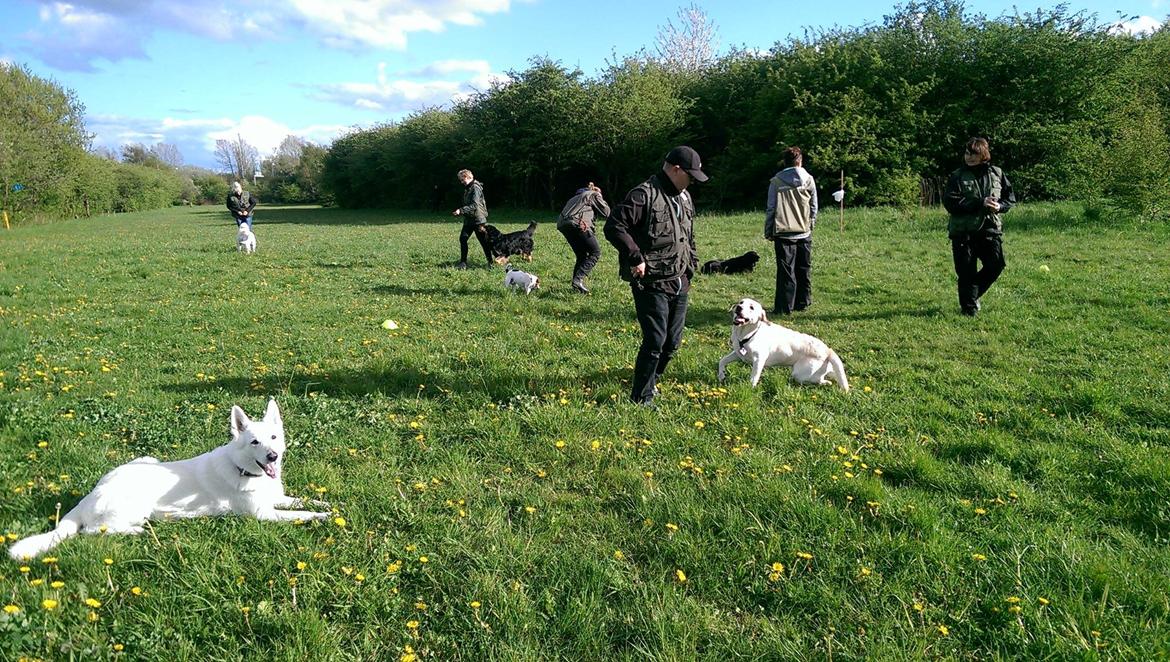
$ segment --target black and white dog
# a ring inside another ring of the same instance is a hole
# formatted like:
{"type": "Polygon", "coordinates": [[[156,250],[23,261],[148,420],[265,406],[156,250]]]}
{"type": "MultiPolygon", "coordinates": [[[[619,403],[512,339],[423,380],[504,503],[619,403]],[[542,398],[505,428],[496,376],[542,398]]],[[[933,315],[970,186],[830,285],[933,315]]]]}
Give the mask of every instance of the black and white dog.
{"type": "Polygon", "coordinates": [[[699,271],[703,274],[721,273],[728,274],[733,274],[751,272],[760,258],[759,254],[754,251],[750,251],[742,255],[724,260],[711,260],[704,263],[699,271]]]}
{"type": "Polygon", "coordinates": [[[538,224],[534,221],[524,230],[503,234],[496,228],[488,223],[485,227],[488,240],[491,246],[493,258],[497,264],[505,264],[511,255],[519,255],[531,263],[534,246],[533,236],[538,224]]]}

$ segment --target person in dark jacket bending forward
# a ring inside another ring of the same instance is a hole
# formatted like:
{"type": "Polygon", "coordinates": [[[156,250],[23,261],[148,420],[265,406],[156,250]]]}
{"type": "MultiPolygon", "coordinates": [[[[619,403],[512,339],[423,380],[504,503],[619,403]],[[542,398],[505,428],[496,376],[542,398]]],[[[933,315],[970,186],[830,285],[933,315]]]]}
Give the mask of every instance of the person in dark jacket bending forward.
{"type": "Polygon", "coordinates": [[[473,172],[464,168],[457,173],[458,180],[464,185],[463,206],[453,211],[453,216],[460,216],[464,219],[460,237],[461,258],[459,263],[455,266],[460,269],[467,269],[468,247],[468,238],[474,233],[484,252],[488,268],[492,267],[493,261],[490,243],[487,237],[486,226],[488,214],[482,191],[482,183],[474,179],[473,172]]]}
{"type": "Polygon", "coordinates": [[[945,208],[950,214],[948,230],[951,241],[955,269],[958,279],[958,297],[961,313],[973,317],[981,307],[980,299],[1000,275],[1005,266],[1002,248],[1002,217],[1016,202],[1012,185],[1000,168],[990,165],[990,153],[988,141],[983,138],[972,138],[966,143],[963,157],[965,165],[952,173],[948,181],[943,200],[945,208]],[[977,262],[982,262],[982,268],[978,268],[977,262]]]}
{"type": "Polygon", "coordinates": [[[600,258],[600,249],[594,231],[594,222],[596,217],[605,218],[610,215],[610,207],[603,197],[600,189],[590,181],[587,186],[578,190],[575,194],[565,205],[558,219],[557,228],[564,236],[575,254],[576,258],[571,284],[574,289],[583,294],[590,293],[584,282],[600,258]]]}
{"type": "Polygon", "coordinates": [[[689,147],[680,145],[669,152],[661,170],[637,187],[631,190],[608,218],[604,228],[605,237],[617,249],[620,277],[631,283],[636,314],[642,330],[642,341],[635,364],[630,400],[641,405],[650,406],[657,392],[656,384],[680,344],[687,311],[690,280],[698,267],[693,231],[694,205],[686,189],[693,181],[704,182],[709,178],[702,172],[699,155],[689,147]]]}

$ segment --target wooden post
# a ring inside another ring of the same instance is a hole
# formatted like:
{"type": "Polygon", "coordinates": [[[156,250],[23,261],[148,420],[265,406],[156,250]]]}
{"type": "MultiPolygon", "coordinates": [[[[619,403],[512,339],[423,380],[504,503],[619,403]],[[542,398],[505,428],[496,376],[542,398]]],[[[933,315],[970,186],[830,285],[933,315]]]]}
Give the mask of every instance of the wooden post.
{"type": "MultiPolygon", "coordinates": [[[[843,232],[845,227],[843,214],[844,202],[844,192],[842,195],[839,205],[839,227],[841,232],[843,232]]],[[[840,172],[840,189],[838,190],[844,191],[844,172],[842,168],[840,172]]]]}

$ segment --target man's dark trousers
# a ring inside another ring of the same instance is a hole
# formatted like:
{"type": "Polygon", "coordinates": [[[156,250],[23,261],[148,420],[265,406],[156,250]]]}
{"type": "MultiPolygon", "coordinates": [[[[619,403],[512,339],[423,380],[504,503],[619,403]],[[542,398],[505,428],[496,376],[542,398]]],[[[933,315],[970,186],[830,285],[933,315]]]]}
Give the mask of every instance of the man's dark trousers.
{"type": "Polygon", "coordinates": [[[588,276],[599,260],[600,254],[600,247],[593,232],[585,233],[575,227],[563,227],[559,230],[565,237],[576,257],[573,274],[573,281],[579,281],[588,276]]]}
{"type": "Polygon", "coordinates": [[[640,283],[635,282],[632,286],[633,295],[637,317],[642,330],[643,340],[635,363],[631,395],[631,399],[636,403],[647,403],[653,400],[656,382],[680,345],[688,304],[688,294],[669,294],[640,287],[640,283]]]}
{"type": "Polygon", "coordinates": [[[955,269],[958,279],[958,295],[961,311],[965,314],[972,315],[978,308],[978,300],[998,278],[1005,267],[1001,236],[992,234],[966,234],[952,237],[952,247],[955,269]],[[978,268],[978,262],[982,262],[982,268],[978,268]]]}
{"type": "Polygon", "coordinates": [[[478,224],[473,220],[465,220],[462,229],[460,237],[461,257],[460,262],[466,263],[468,256],[468,238],[474,233],[482,247],[489,267],[493,264],[493,259],[486,231],[482,232],[476,232],[476,228],[482,224],[478,224]]]}
{"type": "Polygon", "coordinates": [[[787,314],[807,308],[812,302],[811,295],[812,239],[808,238],[795,240],[778,239],[774,241],[776,254],[776,277],[775,298],[773,312],[780,314],[787,314]]]}

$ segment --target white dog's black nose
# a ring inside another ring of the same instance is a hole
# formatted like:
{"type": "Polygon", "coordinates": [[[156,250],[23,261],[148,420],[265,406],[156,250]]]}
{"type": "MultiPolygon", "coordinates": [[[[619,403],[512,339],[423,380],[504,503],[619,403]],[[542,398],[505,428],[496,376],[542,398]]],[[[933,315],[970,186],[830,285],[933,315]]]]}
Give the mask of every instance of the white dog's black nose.
{"type": "Polygon", "coordinates": [[[271,463],[276,461],[279,457],[277,453],[271,451],[267,453],[266,459],[271,463]]]}

